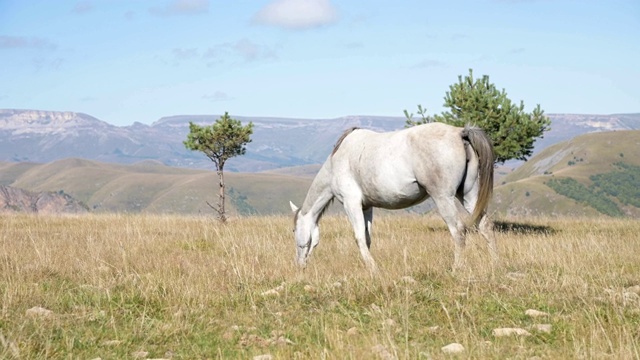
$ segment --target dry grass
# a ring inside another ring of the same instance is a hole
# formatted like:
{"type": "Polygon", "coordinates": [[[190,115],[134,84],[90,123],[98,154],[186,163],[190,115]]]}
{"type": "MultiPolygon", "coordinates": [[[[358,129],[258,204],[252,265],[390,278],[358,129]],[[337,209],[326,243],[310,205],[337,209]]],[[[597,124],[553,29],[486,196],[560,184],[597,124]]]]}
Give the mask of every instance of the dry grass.
{"type": "Polygon", "coordinates": [[[481,237],[469,236],[466,268],[455,274],[450,271],[453,245],[441,219],[406,216],[377,217],[372,252],[382,270],[380,276],[371,277],[361,262],[346,218],[329,216],[321,222],[321,242],[304,272],[293,265],[294,248],[289,217],[260,217],[239,219],[223,226],[208,218],[140,215],[91,215],[74,217],[3,215],[0,219],[0,358],[165,358],[182,359],[207,358],[248,358],[265,353],[281,359],[307,358],[352,359],[375,358],[446,359],[440,347],[456,341],[465,347],[463,358],[529,359],[590,358],[632,359],[640,357],[640,286],[639,241],[640,223],[632,220],[590,219],[531,219],[498,223],[497,233],[501,263],[493,269],[481,237]],[[532,336],[493,337],[493,328],[512,327],[527,329],[532,336]],[[548,312],[549,316],[535,319],[525,315],[527,308],[548,312]],[[36,315],[26,311],[35,307],[47,308],[52,313],[36,315]],[[551,324],[551,333],[534,330],[535,324],[551,324]]]}

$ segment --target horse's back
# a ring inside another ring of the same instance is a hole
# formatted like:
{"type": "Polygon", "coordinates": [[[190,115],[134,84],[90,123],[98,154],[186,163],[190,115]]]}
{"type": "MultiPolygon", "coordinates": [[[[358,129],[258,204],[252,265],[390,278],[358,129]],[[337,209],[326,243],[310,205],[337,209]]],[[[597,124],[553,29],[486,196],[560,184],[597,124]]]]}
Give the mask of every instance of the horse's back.
{"type": "Polygon", "coordinates": [[[461,133],[462,129],[440,123],[430,123],[388,133],[379,133],[362,129],[354,131],[344,138],[339,148],[332,156],[332,162],[335,190],[339,198],[348,195],[361,195],[365,204],[376,207],[401,208],[415,204],[425,199],[428,192],[455,192],[464,175],[466,163],[466,155],[461,133]]]}
{"type": "MultiPolygon", "coordinates": [[[[463,144],[461,133],[463,129],[458,127],[436,122],[390,132],[377,132],[365,129],[353,129],[345,138],[340,140],[340,148],[345,148],[338,156],[347,157],[353,160],[361,161],[363,156],[375,157],[377,160],[387,158],[393,159],[404,156],[409,151],[415,151],[420,149],[425,152],[429,151],[435,154],[448,151],[452,145],[460,148],[463,144]]],[[[338,148],[334,153],[338,153],[338,148]]]]}

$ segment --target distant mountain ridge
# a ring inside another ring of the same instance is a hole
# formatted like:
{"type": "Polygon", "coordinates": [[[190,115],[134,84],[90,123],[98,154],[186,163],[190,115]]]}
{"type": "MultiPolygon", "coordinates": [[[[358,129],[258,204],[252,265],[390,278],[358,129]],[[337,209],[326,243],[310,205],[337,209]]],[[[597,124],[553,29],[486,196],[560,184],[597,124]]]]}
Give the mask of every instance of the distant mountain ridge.
{"type": "MultiPolygon", "coordinates": [[[[154,160],[169,166],[211,169],[212,164],[203,154],[186,150],[182,143],[188,132],[188,122],[192,121],[201,125],[210,125],[218,119],[220,115],[183,115],[164,117],[149,126],[138,122],[128,126],[115,126],[84,113],[34,110],[0,109],[0,161],[44,163],[66,158],[82,158],[113,163],[130,164],[146,160],[154,160]]],[[[247,145],[247,152],[245,156],[234,158],[227,163],[226,170],[241,172],[259,172],[295,166],[318,164],[323,162],[337,139],[344,130],[355,126],[380,131],[391,131],[404,127],[405,117],[359,116],[348,116],[332,119],[307,119],[235,116],[231,115],[246,124],[250,121],[254,123],[253,141],[247,145]]],[[[640,113],[605,115],[548,114],[552,121],[551,130],[535,143],[537,152],[551,145],[585,133],[601,131],[640,129],[640,113]]]]}

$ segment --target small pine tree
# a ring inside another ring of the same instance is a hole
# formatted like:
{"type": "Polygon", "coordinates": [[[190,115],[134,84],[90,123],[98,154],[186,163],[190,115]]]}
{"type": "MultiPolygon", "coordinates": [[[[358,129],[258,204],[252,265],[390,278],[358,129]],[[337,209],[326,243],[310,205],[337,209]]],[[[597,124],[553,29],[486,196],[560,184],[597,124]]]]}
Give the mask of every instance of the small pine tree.
{"type": "MultiPolygon", "coordinates": [[[[472,124],[478,126],[484,130],[492,140],[494,149],[496,153],[496,163],[503,163],[509,159],[525,160],[532,154],[534,142],[537,138],[541,138],[544,132],[549,130],[550,121],[538,104],[532,113],[525,113],[522,100],[518,106],[510,101],[504,89],[500,92],[489,80],[489,76],[485,75],[477,80],[473,78],[472,69],[469,69],[469,75],[463,78],[459,75],[457,83],[450,86],[450,90],[446,93],[444,106],[449,107],[450,111],[432,117],[428,117],[421,113],[423,120],[413,121],[406,110],[407,126],[416,125],[434,120],[457,126],[472,124]]],[[[419,110],[423,109],[419,105],[419,110]]]]}
{"type": "Polygon", "coordinates": [[[421,115],[421,119],[416,121],[413,120],[414,113],[409,113],[406,109],[403,111],[406,118],[405,127],[409,127],[421,124],[430,123],[430,122],[434,122],[436,120],[431,116],[427,115],[427,109],[422,107],[423,106],[419,104],[417,105],[418,109],[417,114],[421,115]]]}
{"type": "MultiPolygon", "coordinates": [[[[186,148],[190,150],[203,152],[214,164],[219,178],[219,198],[217,210],[219,220],[226,223],[225,202],[224,167],[228,159],[240,155],[244,155],[246,151],[245,145],[251,141],[250,137],[253,132],[253,125],[251,121],[247,126],[243,126],[239,120],[232,119],[227,112],[211,126],[200,126],[192,122],[189,123],[190,132],[187,136],[187,140],[183,142],[186,148]]],[[[210,207],[214,208],[212,205],[208,203],[210,207]]]]}

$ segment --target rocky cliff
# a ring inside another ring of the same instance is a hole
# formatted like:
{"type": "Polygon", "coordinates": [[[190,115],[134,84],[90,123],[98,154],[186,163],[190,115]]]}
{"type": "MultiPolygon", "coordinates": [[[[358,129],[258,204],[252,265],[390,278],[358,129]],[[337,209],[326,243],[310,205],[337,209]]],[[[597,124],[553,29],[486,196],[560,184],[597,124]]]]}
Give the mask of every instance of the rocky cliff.
{"type": "Polygon", "coordinates": [[[89,212],[88,207],[67,194],[62,192],[32,192],[8,186],[0,185],[0,213],[15,212],[52,214],[63,213],[85,213],[89,212]]]}

